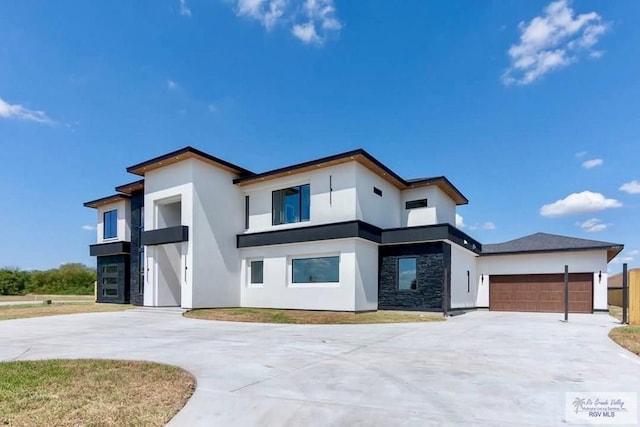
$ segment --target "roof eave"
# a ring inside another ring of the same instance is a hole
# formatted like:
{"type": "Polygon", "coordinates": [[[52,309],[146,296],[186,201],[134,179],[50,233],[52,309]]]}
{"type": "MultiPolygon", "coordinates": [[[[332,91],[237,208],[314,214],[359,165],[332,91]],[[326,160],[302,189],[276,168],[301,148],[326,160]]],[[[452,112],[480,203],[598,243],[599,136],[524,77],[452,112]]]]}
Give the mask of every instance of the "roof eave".
{"type": "Polygon", "coordinates": [[[223,168],[241,175],[253,175],[253,172],[231,163],[189,146],[174,151],[131,166],[127,168],[127,172],[141,176],[144,176],[148,171],[179,162],[180,161],[195,157],[210,163],[213,163],[223,168]]]}
{"type": "Polygon", "coordinates": [[[83,203],[83,207],[93,208],[97,208],[101,206],[118,202],[122,200],[129,200],[130,196],[123,194],[116,194],[109,196],[83,203]]]}

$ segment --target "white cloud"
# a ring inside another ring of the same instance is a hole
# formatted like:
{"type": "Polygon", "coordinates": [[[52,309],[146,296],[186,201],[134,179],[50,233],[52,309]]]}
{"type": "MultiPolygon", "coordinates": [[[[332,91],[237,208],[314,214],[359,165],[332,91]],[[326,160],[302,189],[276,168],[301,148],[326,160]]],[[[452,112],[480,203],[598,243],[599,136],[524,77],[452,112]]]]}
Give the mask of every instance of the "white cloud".
{"type": "Polygon", "coordinates": [[[505,71],[502,78],[504,84],[530,84],[551,71],[562,68],[579,60],[580,56],[586,54],[594,58],[601,56],[602,52],[593,50],[599,39],[608,29],[607,24],[603,23],[601,16],[594,12],[582,14],[576,16],[570,6],[571,0],[559,0],[549,4],[544,10],[543,15],[534,17],[529,23],[519,22],[519,28],[521,33],[519,43],[511,46],[508,51],[511,64],[505,71]]]}
{"type": "Polygon", "coordinates": [[[590,169],[595,167],[600,166],[604,163],[603,159],[597,158],[593,159],[587,160],[582,163],[582,166],[586,169],[590,169]]]}
{"type": "Polygon", "coordinates": [[[582,152],[578,152],[574,155],[578,158],[583,158],[587,153],[587,151],[580,151],[582,152]]]}
{"type": "Polygon", "coordinates": [[[627,254],[631,256],[635,256],[640,255],[640,250],[638,250],[636,249],[631,251],[627,254]]]}
{"type": "Polygon", "coordinates": [[[315,27],[314,22],[310,21],[306,23],[294,25],[292,29],[292,34],[304,43],[308,44],[312,43],[316,43],[320,42],[320,38],[315,31],[315,27]]]}
{"type": "Polygon", "coordinates": [[[456,227],[461,228],[465,228],[466,226],[464,223],[464,218],[460,215],[456,213],[455,219],[456,225],[456,227]]]}
{"type": "Polygon", "coordinates": [[[629,194],[640,194],[640,182],[636,180],[632,180],[632,181],[622,184],[619,188],[619,190],[625,192],[629,194]]]}
{"type": "Polygon", "coordinates": [[[83,225],[81,228],[86,231],[95,231],[96,229],[96,227],[92,225],[83,225]]]}
{"type": "Polygon", "coordinates": [[[583,231],[590,232],[598,232],[603,231],[608,228],[611,224],[602,223],[602,221],[596,218],[592,218],[581,222],[577,222],[576,225],[580,227],[583,231]]]}
{"type": "Polygon", "coordinates": [[[192,14],[191,11],[186,2],[186,0],[180,0],[180,15],[184,16],[191,17],[192,14]]]}
{"type": "Polygon", "coordinates": [[[174,80],[169,79],[168,81],[167,79],[167,87],[169,90],[173,90],[177,89],[178,85],[174,80]]]}
{"type": "Polygon", "coordinates": [[[236,15],[250,18],[257,21],[269,31],[279,25],[289,25],[291,34],[306,44],[322,44],[327,37],[340,31],[343,25],[336,16],[336,9],[333,0],[233,0],[234,7],[236,15]]]}
{"type": "Polygon", "coordinates": [[[1,98],[0,99],[0,118],[23,120],[46,124],[54,124],[54,121],[43,111],[29,109],[19,104],[10,104],[1,98]]]}
{"type": "Polygon", "coordinates": [[[540,215],[548,217],[556,217],[594,212],[612,208],[618,208],[622,206],[622,203],[614,199],[608,199],[602,194],[589,191],[584,191],[580,193],[573,193],[563,199],[558,200],[554,203],[543,205],[540,211],[540,215]]]}
{"type": "Polygon", "coordinates": [[[485,230],[494,230],[496,227],[494,223],[489,221],[487,222],[485,222],[482,227],[485,230]]]}

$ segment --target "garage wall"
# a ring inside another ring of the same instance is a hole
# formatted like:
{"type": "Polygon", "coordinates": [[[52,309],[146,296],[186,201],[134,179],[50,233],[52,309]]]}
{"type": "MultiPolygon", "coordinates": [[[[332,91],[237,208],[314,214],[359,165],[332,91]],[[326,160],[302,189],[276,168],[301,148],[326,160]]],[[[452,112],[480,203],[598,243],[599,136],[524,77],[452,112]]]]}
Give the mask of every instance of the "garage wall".
{"type": "Polygon", "coordinates": [[[476,301],[477,307],[489,307],[489,301],[490,275],[517,274],[538,274],[563,273],[565,264],[569,266],[569,272],[575,273],[580,272],[588,272],[594,275],[594,310],[607,310],[607,257],[606,250],[559,252],[549,253],[500,255],[482,256],[478,258],[477,273],[481,280],[476,301]],[[602,272],[601,280],[599,280],[598,273],[602,272]]]}
{"type": "Polygon", "coordinates": [[[478,285],[476,260],[477,256],[473,253],[455,244],[451,244],[451,309],[462,308],[469,308],[476,307],[477,296],[478,292],[478,285]]]}

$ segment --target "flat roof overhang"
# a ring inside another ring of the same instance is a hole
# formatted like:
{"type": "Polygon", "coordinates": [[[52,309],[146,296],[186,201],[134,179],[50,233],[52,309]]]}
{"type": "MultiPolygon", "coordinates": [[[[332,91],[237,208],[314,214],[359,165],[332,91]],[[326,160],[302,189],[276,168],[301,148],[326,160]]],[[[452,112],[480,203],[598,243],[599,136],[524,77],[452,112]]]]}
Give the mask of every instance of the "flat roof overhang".
{"type": "Polygon", "coordinates": [[[97,208],[101,206],[110,204],[124,200],[130,200],[130,196],[125,194],[116,194],[109,196],[98,199],[92,201],[86,202],[83,205],[90,208],[97,208]]]}
{"type": "Polygon", "coordinates": [[[90,245],[90,256],[105,256],[126,254],[130,254],[130,242],[124,241],[113,242],[90,245]]]}
{"type": "Polygon", "coordinates": [[[253,233],[237,234],[237,248],[275,245],[347,238],[361,238],[382,245],[391,245],[417,243],[435,241],[450,241],[477,254],[481,253],[482,245],[463,232],[449,224],[443,224],[387,229],[383,229],[359,220],[354,220],[337,223],[333,223],[253,233]]]}

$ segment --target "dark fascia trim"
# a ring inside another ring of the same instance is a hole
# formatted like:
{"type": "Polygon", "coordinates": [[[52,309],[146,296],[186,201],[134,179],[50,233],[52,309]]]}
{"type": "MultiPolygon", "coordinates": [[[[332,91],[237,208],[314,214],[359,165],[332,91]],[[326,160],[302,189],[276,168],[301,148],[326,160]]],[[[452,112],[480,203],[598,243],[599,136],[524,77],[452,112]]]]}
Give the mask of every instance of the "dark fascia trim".
{"type": "Polygon", "coordinates": [[[144,179],[141,179],[136,181],[119,186],[115,187],[115,191],[129,195],[131,195],[134,191],[143,190],[144,188],[144,179]]]}
{"type": "Polygon", "coordinates": [[[480,254],[482,247],[480,243],[463,232],[449,224],[436,224],[434,225],[396,228],[384,230],[382,236],[382,245],[391,244],[408,243],[422,241],[426,241],[449,240],[458,245],[475,253],[480,254]]]}
{"type": "Polygon", "coordinates": [[[406,180],[407,186],[412,187],[417,187],[427,185],[436,185],[439,183],[444,183],[444,185],[448,187],[458,196],[460,200],[455,202],[459,205],[465,205],[469,203],[469,200],[464,196],[460,190],[456,187],[444,176],[436,176],[438,177],[423,178],[419,178],[406,180]]]}
{"type": "Polygon", "coordinates": [[[253,175],[253,172],[199,150],[190,146],[185,147],[177,150],[151,159],[134,165],[127,168],[127,172],[139,175],[144,175],[144,173],[139,170],[144,168],[174,157],[189,153],[201,157],[235,171],[241,175],[253,175]]]}
{"type": "Polygon", "coordinates": [[[97,244],[90,245],[90,256],[105,256],[125,254],[130,254],[130,242],[124,241],[119,241],[117,242],[111,242],[107,243],[97,244]]]}
{"type": "Polygon", "coordinates": [[[499,252],[481,253],[480,256],[489,256],[512,255],[524,254],[533,253],[546,253],[565,252],[586,251],[601,250],[605,250],[609,253],[611,251],[616,251],[614,255],[608,254],[608,261],[610,261],[622,251],[625,246],[621,245],[619,246],[595,246],[591,247],[571,248],[548,249],[534,250],[508,251],[503,252],[499,252]]]}
{"type": "Polygon", "coordinates": [[[309,167],[318,164],[325,163],[350,157],[362,156],[382,169],[386,173],[405,185],[406,181],[377,159],[363,149],[362,148],[353,150],[325,157],[276,169],[261,173],[235,179],[234,178],[233,184],[239,184],[248,181],[267,177],[273,175],[294,171],[298,169],[309,167]]]}
{"type": "Polygon", "coordinates": [[[237,248],[241,248],[273,245],[348,238],[358,237],[378,243],[380,243],[381,230],[379,228],[358,220],[344,222],[286,229],[255,233],[241,234],[237,235],[237,248]]]}
{"type": "Polygon", "coordinates": [[[188,241],[188,232],[189,226],[176,226],[161,229],[145,231],[142,233],[141,240],[141,244],[149,246],[188,241]]]}
{"type": "Polygon", "coordinates": [[[346,238],[361,238],[381,245],[412,243],[427,241],[436,241],[449,240],[460,246],[476,253],[480,253],[481,245],[470,237],[448,224],[443,224],[427,226],[398,228],[384,230],[371,224],[358,220],[293,228],[254,233],[239,234],[236,236],[237,248],[253,247],[327,240],[346,238]]]}
{"type": "Polygon", "coordinates": [[[124,194],[115,194],[113,195],[94,200],[86,202],[82,205],[85,207],[93,208],[97,208],[100,206],[116,202],[122,200],[129,200],[131,196],[124,194]]]}
{"type": "Polygon", "coordinates": [[[447,178],[443,176],[405,180],[392,170],[365,150],[361,148],[321,158],[276,169],[261,173],[244,176],[233,180],[233,184],[241,184],[250,181],[266,178],[271,176],[294,171],[325,163],[352,157],[361,156],[382,170],[384,174],[388,175],[406,189],[421,186],[432,185],[443,186],[449,189],[456,197],[452,197],[458,206],[468,204],[468,200],[447,178]]]}

